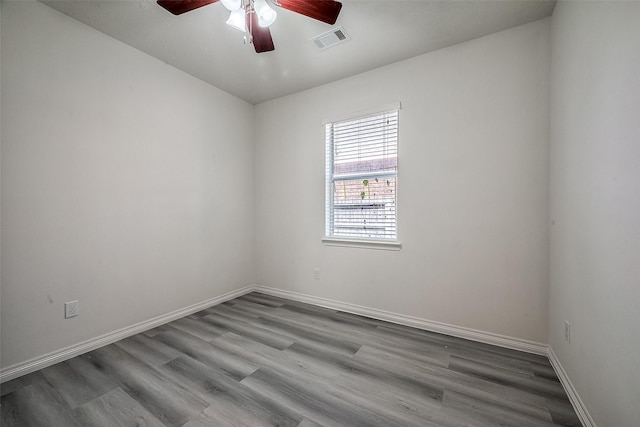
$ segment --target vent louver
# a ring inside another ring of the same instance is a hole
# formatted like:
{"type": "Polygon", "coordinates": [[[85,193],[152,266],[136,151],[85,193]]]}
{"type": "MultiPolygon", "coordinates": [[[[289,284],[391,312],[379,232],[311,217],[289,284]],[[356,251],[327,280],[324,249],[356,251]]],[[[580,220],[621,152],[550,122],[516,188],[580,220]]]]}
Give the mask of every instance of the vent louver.
{"type": "Polygon", "coordinates": [[[342,27],[338,27],[326,32],[321,34],[310,39],[314,43],[316,47],[322,50],[332,47],[336,45],[344,42],[350,40],[350,37],[342,27]]]}

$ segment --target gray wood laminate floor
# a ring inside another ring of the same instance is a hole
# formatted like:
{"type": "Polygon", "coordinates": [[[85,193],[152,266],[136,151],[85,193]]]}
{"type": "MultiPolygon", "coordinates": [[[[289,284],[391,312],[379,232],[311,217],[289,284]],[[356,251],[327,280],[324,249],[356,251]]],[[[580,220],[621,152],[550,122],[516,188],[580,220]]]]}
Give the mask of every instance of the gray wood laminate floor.
{"type": "Polygon", "coordinates": [[[581,426],[577,416],[546,357],[514,351],[256,293],[252,293],[0,385],[2,427],[22,426],[297,426],[581,426]]]}

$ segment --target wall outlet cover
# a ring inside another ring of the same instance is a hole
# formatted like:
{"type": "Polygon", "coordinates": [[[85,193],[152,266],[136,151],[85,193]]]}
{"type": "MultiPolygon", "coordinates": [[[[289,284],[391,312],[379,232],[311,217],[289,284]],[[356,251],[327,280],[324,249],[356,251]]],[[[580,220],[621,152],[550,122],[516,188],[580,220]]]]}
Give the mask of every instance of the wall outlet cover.
{"type": "Polygon", "coordinates": [[[73,301],[65,302],[64,307],[65,305],[65,318],[69,318],[78,316],[79,314],[79,300],[75,300],[73,301]]]}

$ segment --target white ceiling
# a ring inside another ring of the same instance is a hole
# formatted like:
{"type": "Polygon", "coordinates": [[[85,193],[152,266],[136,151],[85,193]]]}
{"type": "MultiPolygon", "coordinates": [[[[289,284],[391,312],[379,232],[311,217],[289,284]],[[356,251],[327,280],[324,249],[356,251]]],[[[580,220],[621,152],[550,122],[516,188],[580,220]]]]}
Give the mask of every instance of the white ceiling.
{"type": "Polygon", "coordinates": [[[373,0],[344,0],[342,10],[335,26],[342,26],[352,40],[325,50],[319,50],[309,39],[331,29],[330,25],[278,8],[278,18],[271,28],[276,51],[257,54],[251,45],[244,45],[242,33],[226,25],[228,12],[219,1],[176,17],[156,4],[155,0],[40,0],[46,4],[94,28],[253,104],[320,85],[431,51],[550,16],[556,3],[550,0],[373,0]]]}

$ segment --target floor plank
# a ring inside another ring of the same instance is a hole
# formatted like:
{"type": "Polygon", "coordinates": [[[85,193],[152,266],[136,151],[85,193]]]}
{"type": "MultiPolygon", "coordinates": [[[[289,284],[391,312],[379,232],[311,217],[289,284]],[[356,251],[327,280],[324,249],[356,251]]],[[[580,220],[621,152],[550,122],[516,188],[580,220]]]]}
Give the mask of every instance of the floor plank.
{"type": "Polygon", "coordinates": [[[86,403],[77,409],[76,413],[83,426],[100,427],[106,426],[113,427],[144,426],[147,427],[162,427],[166,426],[155,417],[134,399],[120,388],[116,388],[101,396],[86,403]]]}
{"type": "Polygon", "coordinates": [[[577,427],[581,425],[547,357],[511,350],[253,292],[1,385],[1,426],[151,426],[155,427],[240,426],[477,426],[554,426],[577,427]]]}

